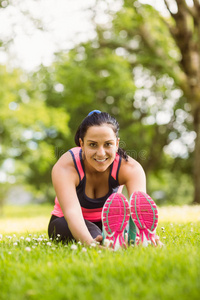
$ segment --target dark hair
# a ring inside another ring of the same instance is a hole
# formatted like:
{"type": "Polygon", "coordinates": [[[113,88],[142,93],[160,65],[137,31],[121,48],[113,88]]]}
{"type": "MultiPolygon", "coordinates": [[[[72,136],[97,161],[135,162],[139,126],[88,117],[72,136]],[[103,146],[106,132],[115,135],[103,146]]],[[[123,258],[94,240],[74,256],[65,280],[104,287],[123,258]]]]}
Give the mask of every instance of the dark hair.
{"type": "MultiPolygon", "coordinates": [[[[105,112],[95,112],[93,113],[88,115],[82,122],[78,128],[76,133],[75,136],[75,141],[76,145],[80,147],[80,144],[79,139],[81,138],[82,142],[83,140],[85,135],[89,127],[94,126],[100,126],[104,124],[108,124],[111,125],[112,128],[118,139],[119,128],[119,124],[116,119],[107,113],[105,112]]],[[[127,161],[128,161],[128,156],[126,152],[126,151],[121,148],[118,148],[118,154],[127,161]]]]}

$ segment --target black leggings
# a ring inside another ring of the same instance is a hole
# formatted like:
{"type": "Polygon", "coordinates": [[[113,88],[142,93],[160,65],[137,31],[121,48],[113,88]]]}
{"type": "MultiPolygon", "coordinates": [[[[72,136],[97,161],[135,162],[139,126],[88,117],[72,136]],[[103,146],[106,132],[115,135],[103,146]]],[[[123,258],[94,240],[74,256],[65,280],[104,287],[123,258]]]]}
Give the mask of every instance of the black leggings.
{"type": "MultiPolygon", "coordinates": [[[[62,241],[69,242],[75,240],[72,234],[64,217],[59,217],[52,215],[50,220],[48,228],[48,232],[49,238],[51,238],[54,240],[58,241],[62,241]]],[[[85,223],[92,237],[95,238],[99,235],[102,235],[102,222],[96,222],[94,223],[87,220],[85,220],[85,223]]]]}

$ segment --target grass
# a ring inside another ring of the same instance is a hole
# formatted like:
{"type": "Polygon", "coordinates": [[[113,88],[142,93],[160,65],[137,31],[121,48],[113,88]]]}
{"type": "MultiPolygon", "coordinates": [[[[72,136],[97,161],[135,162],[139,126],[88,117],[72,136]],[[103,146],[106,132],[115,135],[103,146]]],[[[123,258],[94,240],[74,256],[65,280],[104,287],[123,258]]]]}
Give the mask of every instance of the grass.
{"type": "Polygon", "coordinates": [[[199,299],[200,291],[200,207],[171,207],[159,208],[160,220],[157,232],[165,244],[165,248],[143,247],[130,248],[116,252],[94,248],[85,248],[77,243],[77,249],[73,250],[70,245],[55,244],[48,240],[46,231],[50,214],[52,207],[46,206],[29,206],[25,207],[5,207],[4,214],[0,219],[0,232],[3,236],[0,240],[0,300],[53,299],[75,299],[100,300],[137,299],[158,300],[163,299],[170,300],[199,299]]]}

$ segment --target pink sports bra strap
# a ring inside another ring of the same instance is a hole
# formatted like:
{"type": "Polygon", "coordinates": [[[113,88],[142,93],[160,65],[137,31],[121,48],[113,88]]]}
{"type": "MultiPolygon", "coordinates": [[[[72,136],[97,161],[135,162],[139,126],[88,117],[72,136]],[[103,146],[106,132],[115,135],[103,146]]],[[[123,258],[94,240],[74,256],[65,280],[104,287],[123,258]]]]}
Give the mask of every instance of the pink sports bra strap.
{"type": "Polygon", "coordinates": [[[74,157],[73,157],[75,165],[76,165],[77,169],[78,172],[80,176],[80,180],[82,180],[84,176],[84,173],[83,168],[81,162],[80,155],[81,147],[75,147],[69,150],[73,153],[74,157]]]}
{"type": "Polygon", "coordinates": [[[117,179],[117,175],[119,164],[120,158],[119,154],[116,154],[115,161],[114,159],[112,170],[111,175],[116,181],[117,179]]]}

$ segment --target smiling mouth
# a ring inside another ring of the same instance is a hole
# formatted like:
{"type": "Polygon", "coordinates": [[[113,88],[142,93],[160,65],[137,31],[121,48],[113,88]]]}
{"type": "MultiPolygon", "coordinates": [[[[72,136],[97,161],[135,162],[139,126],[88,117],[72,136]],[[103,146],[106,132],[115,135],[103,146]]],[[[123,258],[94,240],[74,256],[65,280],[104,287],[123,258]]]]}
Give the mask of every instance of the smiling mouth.
{"type": "Polygon", "coordinates": [[[103,158],[105,159],[93,159],[96,161],[101,163],[106,161],[108,158],[103,158]]]}

